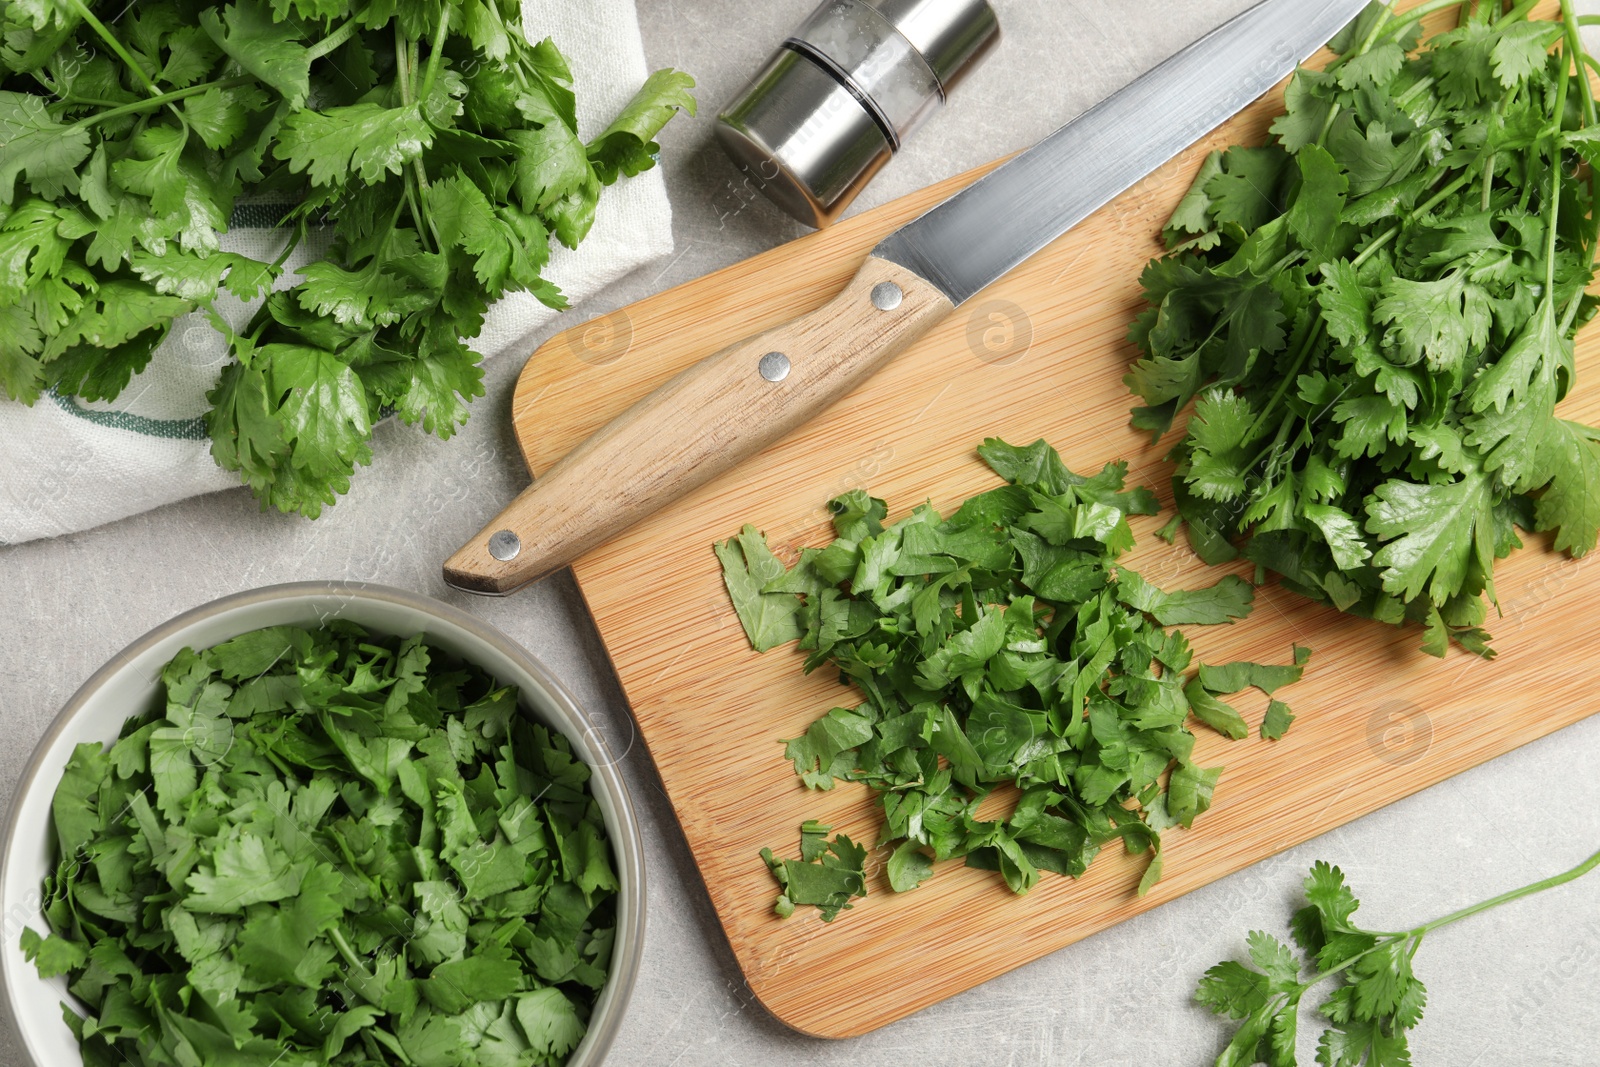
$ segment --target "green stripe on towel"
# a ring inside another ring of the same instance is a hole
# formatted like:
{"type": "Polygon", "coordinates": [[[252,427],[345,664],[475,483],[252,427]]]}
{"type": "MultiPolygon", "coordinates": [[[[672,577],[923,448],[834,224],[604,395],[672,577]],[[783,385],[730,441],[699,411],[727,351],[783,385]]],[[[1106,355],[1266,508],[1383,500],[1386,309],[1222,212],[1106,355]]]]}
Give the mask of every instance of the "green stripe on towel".
{"type": "Polygon", "coordinates": [[[208,433],[203,416],[186,419],[157,419],[120,411],[103,411],[84,408],[72,397],[62,395],[52,389],[47,393],[63,411],[102,427],[124,430],[145,436],[166,439],[199,441],[208,438],[208,433]]]}

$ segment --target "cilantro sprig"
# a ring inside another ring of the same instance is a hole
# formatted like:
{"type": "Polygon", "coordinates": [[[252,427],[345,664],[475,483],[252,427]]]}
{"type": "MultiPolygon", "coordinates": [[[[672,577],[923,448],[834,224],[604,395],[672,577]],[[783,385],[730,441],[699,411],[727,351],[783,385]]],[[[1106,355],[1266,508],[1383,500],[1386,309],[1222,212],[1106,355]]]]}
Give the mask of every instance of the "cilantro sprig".
{"type": "MultiPolygon", "coordinates": [[[[1154,514],[1157,504],[1147,489],[1125,489],[1125,464],[1112,464],[1091,478],[1072,473],[1044,440],[1021,449],[991,438],[978,453],[1008,484],[970,498],[947,518],[925,505],[887,526],[887,504],[857,490],[831,502],[837,538],[825,548],[803,548],[794,567],[785,567],[753,526],[716,548],[733,605],[758,652],[799,638],[808,672],[827,665],[865,698],[855,707],[836,707],[784,745],[804,785],[823,791],[842,781],[865,784],[881,805],[887,878],[895,891],[912,890],[933,873],[934,861],[961,857],[968,867],[997,871],[1013,892],[1026,893],[1046,871],[1077,877],[1111,841],[1151,858],[1138,891],[1145,892],[1160,877],[1162,832],[1192,821],[1210,807],[1223,768],[1196,764],[1190,716],[1234,740],[1248,735],[1244,716],[1220,698],[1254,686],[1269,695],[1300,677],[1310,652],[1296,648],[1292,664],[1195,666],[1189,643],[1172,625],[1228,623],[1249,613],[1255,591],[1233,575],[1205,589],[1165,592],[1117,560],[1134,542],[1127,516],[1154,514]]],[[[763,856],[784,890],[777,909],[787,915],[798,903],[822,906],[828,919],[855,894],[860,861],[847,838],[824,859],[824,830],[803,830],[801,861],[763,856]]],[[[1265,738],[1280,737],[1294,716],[1275,699],[1259,729],[1265,738]]]]}
{"type": "Polygon", "coordinates": [[[20,945],[44,977],[65,976],[81,1010],[62,1005],[88,1067],[300,1066],[399,1063],[417,1067],[555,1067],[580,1042],[609,967],[618,887],[603,817],[567,740],[519,714],[517,692],[414,637],[382,639],[336,621],[317,631],[284,626],[251,632],[204,651],[183,650],[162,672],[163,698],[155,710],[129,719],[116,743],[77,746],[51,802],[58,858],[42,889],[47,935],[24,929],[20,945]]]}
{"type": "Polygon", "coordinates": [[[1212,154],[1164,231],[1172,254],[1149,264],[1142,279],[1149,305],[1130,333],[1142,353],[1125,380],[1144,401],[1133,423],[1159,436],[1189,409],[1184,435],[1173,450],[1177,506],[1194,549],[1209,562],[1245,556],[1302,594],[1384,622],[1424,624],[1424,650],[1442,656],[1451,642],[1488,657],[1485,592],[1494,603],[1493,564],[1521,544],[1517,529],[1553,532],[1555,548],[1579,557],[1595,547],[1600,526],[1600,431],[1558,417],[1555,405],[1574,388],[1573,336],[1594,314],[1596,156],[1600,134],[1578,22],[1568,1],[1558,22],[1531,20],[1531,5],[1431,3],[1403,12],[1376,2],[1331,44],[1339,57],[1325,70],[1296,72],[1271,144],[1212,154]],[[1459,7],[1458,25],[1417,48],[1422,14],[1459,7]]]}
{"type": "Polygon", "coordinates": [[[578,136],[571,70],[553,41],[528,42],[515,0],[237,0],[227,5],[171,0],[109,5],[73,0],[0,3],[0,394],[31,404],[46,390],[90,400],[113,400],[143,368],[181,315],[200,314],[225,336],[232,356],[208,398],[213,457],[271,506],[313,517],[345,491],[356,466],[370,462],[371,424],[389,411],[445,439],[466,420],[468,402],[483,393],[478,358],[462,339],[478,336],[487,308],[508,291],[528,291],[550,307],[565,307],[563,294],[543,277],[552,238],[574,248],[589,233],[602,187],[654,166],[654,136],[679,108],[693,112],[692,78],[669,69],[653,74],[608,128],[586,144],[578,136]],[[265,202],[283,213],[281,252],[270,262],[219,250],[219,238],[241,201],[265,202]],[[290,286],[279,287],[287,257],[301,245],[327,250],[290,286]],[[256,302],[255,313],[236,331],[227,302],[256,302]]]}
{"type": "Polygon", "coordinates": [[[1239,1021],[1239,1029],[1216,1061],[1216,1067],[1246,1067],[1257,1063],[1273,1067],[1297,1067],[1298,1012],[1306,992],[1331,979],[1336,983],[1318,1009],[1331,1024],[1319,1037],[1315,1062],[1326,1067],[1411,1067],[1408,1033],[1420,1023],[1426,1003],[1426,989],[1413,970],[1413,960],[1426,934],[1495,907],[1569,882],[1600,866],[1599,852],[1570,870],[1399,932],[1368,931],[1350,920],[1359,905],[1340,868],[1318,861],[1303,882],[1306,904],[1292,915],[1291,932],[1305,959],[1297,958],[1289,946],[1264,931],[1253,931],[1247,936],[1251,966],[1228,960],[1209,968],[1197,989],[1196,999],[1215,1014],[1239,1021]]]}

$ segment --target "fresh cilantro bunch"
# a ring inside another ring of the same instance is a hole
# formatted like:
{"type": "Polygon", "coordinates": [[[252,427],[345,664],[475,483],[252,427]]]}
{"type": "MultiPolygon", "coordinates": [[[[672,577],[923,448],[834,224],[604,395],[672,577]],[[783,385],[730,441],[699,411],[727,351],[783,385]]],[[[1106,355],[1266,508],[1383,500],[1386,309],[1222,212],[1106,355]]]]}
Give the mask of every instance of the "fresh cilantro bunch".
{"type": "MultiPolygon", "coordinates": [[[[808,788],[827,790],[838,780],[867,784],[883,808],[888,881],[895,890],[911,890],[931,874],[933,861],[962,856],[967,866],[998,871],[1013,892],[1027,892],[1045,871],[1080,876],[1103,845],[1120,838],[1130,853],[1152,855],[1140,893],[1160,878],[1161,832],[1208,810],[1222,769],[1194,763],[1190,715],[1235,740],[1249,732],[1243,716],[1219,697],[1254,685],[1270,693],[1300,677],[1308,652],[1297,648],[1293,665],[1230,664],[1189,674],[1193,657],[1185,636],[1164,626],[1225,623],[1249,613],[1254,589],[1231,574],[1209,589],[1164,593],[1115,560],[1135,542],[1126,516],[1156,512],[1155,498],[1145,489],[1124,490],[1125,464],[1111,464],[1092,478],[1073,474],[1043,440],[1021,449],[992,438],[977,451],[1008,484],[971,498],[946,519],[926,505],[885,527],[886,504],[857,491],[831,502],[837,539],[823,549],[805,549],[787,570],[753,527],[716,548],[738,616],[758,651],[799,638],[808,672],[827,664],[866,698],[855,708],[833,708],[784,750],[808,788]],[[979,815],[985,800],[1002,788],[1017,791],[998,818],[979,815]]],[[[833,874],[803,867],[822,855],[819,835],[797,863],[784,860],[779,910],[847,891],[843,852],[833,874]],[[802,900],[795,888],[807,876],[823,881],[802,900]]],[[[1264,736],[1279,737],[1293,716],[1276,701],[1261,728],[1264,736]]]]}
{"type": "Polygon", "coordinates": [[[1212,154],[1164,232],[1173,254],[1151,263],[1141,279],[1150,304],[1130,333],[1143,355],[1124,380],[1148,405],[1135,410],[1134,425],[1161,435],[1193,400],[1184,435],[1174,450],[1177,509],[1198,554],[1213,563],[1242,553],[1301,594],[1386,622],[1421,621],[1426,651],[1443,656],[1451,640],[1487,657],[1485,590],[1494,600],[1493,563],[1521,544],[1517,530],[1553,531],[1556,548],[1581,556],[1595,547],[1600,518],[1600,431],[1557,417],[1556,404],[1575,386],[1573,336],[1594,315],[1595,179],[1586,161],[1600,149],[1600,133],[1572,4],[1564,2],[1561,23],[1529,20],[1532,3],[1433,3],[1402,14],[1376,3],[1330,44],[1340,56],[1324,71],[1297,71],[1271,144],[1212,154]],[[1458,6],[1460,24],[1416,51],[1422,12],[1458,6]]]}
{"type": "Polygon", "coordinates": [[[21,947],[45,978],[64,974],[84,1013],[62,1005],[89,1067],[192,1067],[197,1064],[272,1067],[401,1063],[417,1067],[538,1067],[562,1064],[581,1038],[610,963],[618,886],[602,816],[568,742],[519,714],[517,692],[432,648],[421,638],[377,638],[346,622],[314,631],[282,626],[245,634],[201,653],[185,649],[164,669],[162,705],[128,721],[115,745],[78,745],[52,800],[58,864],[43,886],[48,936],[24,930],[21,947]]]}
{"type": "Polygon", "coordinates": [[[240,0],[224,5],[175,0],[103,5],[76,0],[9,0],[0,4],[0,392],[30,404],[46,389],[91,400],[113,399],[145,365],[178,316],[201,311],[227,339],[232,357],[209,396],[212,452],[268,505],[314,517],[347,488],[355,466],[369,462],[371,423],[387,411],[444,438],[453,433],[482,389],[477,357],[462,340],[478,335],[487,307],[509,290],[528,291],[553,308],[565,306],[558,289],[542,277],[552,237],[573,248],[589,232],[602,187],[654,165],[654,135],[679,108],[694,110],[686,74],[658,71],[601,135],[586,145],[578,138],[570,69],[552,41],[527,42],[516,0],[240,0]],[[282,253],[271,263],[220,250],[218,239],[242,197],[288,204],[282,253]],[[292,250],[313,238],[328,251],[290,286],[273,291],[292,250]],[[232,330],[215,305],[223,292],[246,302],[267,295],[243,329],[232,330]]]}
{"type": "Polygon", "coordinates": [[[1339,868],[1318,861],[1303,882],[1307,904],[1292,915],[1292,935],[1307,959],[1297,959],[1290,947],[1263,931],[1248,934],[1249,954],[1255,969],[1230,960],[1209,968],[1196,990],[1196,999],[1215,1013],[1241,1022],[1238,1031],[1216,1061],[1216,1067],[1296,1067],[1298,1010],[1306,992],[1330,978],[1337,984],[1318,1009],[1332,1024],[1318,1039],[1316,1063],[1329,1067],[1412,1067],[1407,1032],[1420,1023],[1426,1002],[1426,989],[1413,972],[1412,960],[1427,933],[1514,900],[1569,882],[1600,866],[1599,852],[1573,869],[1401,932],[1366,931],[1350,921],[1359,904],[1339,868]]]}

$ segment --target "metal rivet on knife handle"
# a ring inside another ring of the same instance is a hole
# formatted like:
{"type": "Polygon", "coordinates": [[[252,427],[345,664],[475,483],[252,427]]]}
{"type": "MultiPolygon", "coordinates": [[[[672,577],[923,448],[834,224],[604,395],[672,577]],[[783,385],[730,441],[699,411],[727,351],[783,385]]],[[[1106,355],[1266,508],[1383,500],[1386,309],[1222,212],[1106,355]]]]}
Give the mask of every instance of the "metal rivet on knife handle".
{"type": "Polygon", "coordinates": [[[782,352],[773,351],[767,353],[760,358],[758,365],[758,371],[761,377],[769,382],[776,383],[783,381],[789,374],[791,367],[791,363],[788,357],[782,352]]]}
{"type": "Polygon", "coordinates": [[[514,560],[521,550],[521,542],[517,534],[509,530],[502,529],[492,534],[488,541],[488,548],[491,555],[497,560],[504,562],[514,560]]]}
{"type": "Polygon", "coordinates": [[[881,311],[892,311],[900,307],[904,294],[900,287],[892,282],[885,281],[878,284],[872,289],[871,298],[874,307],[881,311]]]}

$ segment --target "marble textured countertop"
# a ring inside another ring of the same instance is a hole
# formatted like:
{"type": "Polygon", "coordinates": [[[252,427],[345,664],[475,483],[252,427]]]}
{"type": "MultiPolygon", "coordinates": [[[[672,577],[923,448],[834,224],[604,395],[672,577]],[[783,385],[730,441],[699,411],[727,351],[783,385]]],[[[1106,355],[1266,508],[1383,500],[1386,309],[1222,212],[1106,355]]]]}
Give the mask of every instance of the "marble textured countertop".
{"type": "MultiPolygon", "coordinates": [[[[1342,865],[1365,902],[1360,917],[1379,929],[1412,924],[1572,866],[1600,844],[1600,719],[1595,717],[859,1040],[826,1042],[795,1035],[770,1018],[744,987],[642,746],[634,746],[621,763],[643,817],[649,872],[648,945],[642,974],[612,1059],[618,1067],[894,1063],[967,1066],[1040,1064],[1145,1067],[1211,1063],[1225,1031],[1189,999],[1196,980],[1213,961],[1243,954],[1246,930],[1283,932],[1305,868],[1321,857],[1342,865]]],[[[387,583],[438,596],[498,625],[553,667],[588,707],[626,737],[626,705],[570,576],[563,573],[509,600],[478,600],[444,587],[439,564],[526,481],[509,429],[509,397],[520,360],[507,356],[488,367],[487,391],[465,431],[445,444],[388,422],[376,430],[376,463],[360,473],[349,496],[315,523],[263,514],[242,489],[190,500],[83,534],[0,549],[0,798],[9,795],[36,740],[69,694],[120,647],[176,613],[232,591],[284,581],[331,577],[387,583]],[[420,493],[436,485],[458,485],[459,493],[420,493]]],[[[1243,8],[1248,0],[994,0],[1006,32],[1002,46],[876,180],[858,206],[869,207],[1024,146],[1243,8]]],[[[1416,961],[1431,1003],[1412,1044],[1418,1067],[1587,1066],[1600,1062],[1600,875],[1431,935],[1416,961]]],[[[609,290],[578,314],[598,314],[796,237],[803,231],[750,191],[710,138],[715,112],[810,8],[810,0],[638,0],[651,66],[679,66],[700,79],[701,117],[671,128],[663,162],[673,205],[677,253],[609,290]]],[[[29,1067],[11,1020],[0,1016],[0,1067],[29,1067]]]]}

